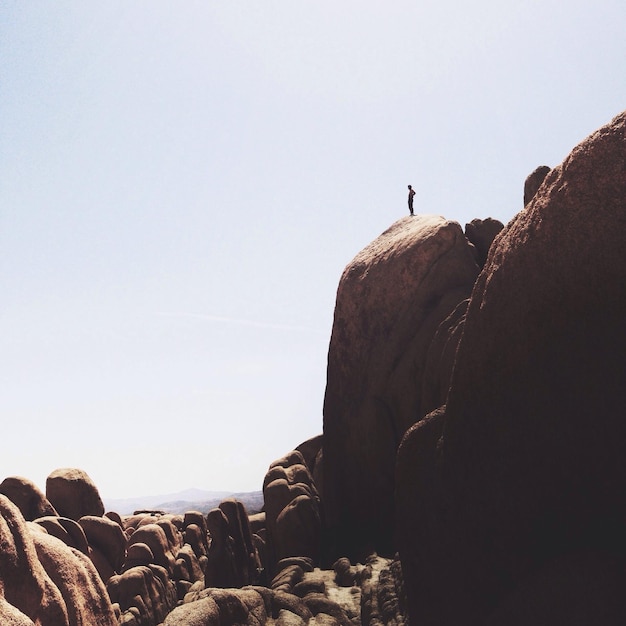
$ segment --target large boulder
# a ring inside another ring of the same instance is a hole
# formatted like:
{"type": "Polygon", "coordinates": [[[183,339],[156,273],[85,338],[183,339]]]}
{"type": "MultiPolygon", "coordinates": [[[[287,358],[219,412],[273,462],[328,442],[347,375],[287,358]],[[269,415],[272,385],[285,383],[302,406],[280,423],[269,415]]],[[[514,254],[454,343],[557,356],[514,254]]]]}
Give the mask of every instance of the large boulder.
{"type": "Polygon", "coordinates": [[[263,488],[267,530],[267,545],[268,561],[267,566],[270,576],[275,575],[277,563],[286,557],[308,557],[317,565],[320,559],[321,539],[321,520],[319,496],[309,468],[301,452],[294,450],[271,464],[264,479],[263,488]]]}
{"type": "Polygon", "coordinates": [[[0,495],[0,582],[0,588],[6,603],[14,607],[36,623],[51,623],[63,625],[68,623],[67,611],[61,594],[48,575],[39,560],[31,534],[20,511],[6,496],[0,495]]]}
{"type": "Polygon", "coordinates": [[[59,515],[72,519],[76,521],[82,517],[88,515],[102,516],[104,512],[104,506],[96,486],[87,473],[82,470],[74,468],[62,468],[56,470],[49,475],[46,481],[46,496],[59,515]]]}
{"type": "Polygon", "coordinates": [[[236,569],[239,573],[239,587],[256,583],[260,565],[257,552],[253,540],[248,515],[244,504],[236,499],[230,498],[221,502],[219,507],[228,520],[229,534],[233,539],[233,545],[236,569]]]}
{"type": "Polygon", "coordinates": [[[227,499],[220,504],[219,508],[212,509],[207,515],[206,522],[211,539],[205,576],[207,586],[218,587],[238,587],[256,583],[261,565],[253,538],[248,517],[243,503],[233,499],[227,499]]]}
{"type": "Polygon", "coordinates": [[[475,219],[465,225],[465,234],[467,238],[474,246],[478,265],[482,268],[486,262],[489,251],[494,240],[504,226],[500,221],[493,218],[475,219]]]}
{"type": "Polygon", "coordinates": [[[161,623],[177,603],[177,595],[174,582],[169,577],[166,569],[157,565],[149,565],[132,567],[121,574],[112,576],[107,583],[107,590],[111,601],[120,613],[122,617],[121,624],[135,624],[139,626],[153,626],[161,623]]]}
{"type": "Polygon", "coordinates": [[[113,626],[117,624],[105,587],[90,558],[81,552],[65,545],[62,541],[43,532],[34,532],[32,536],[39,560],[53,582],[61,592],[67,613],[69,626],[81,626],[86,623],[92,626],[113,626]]]}
{"type": "Polygon", "coordinates": [[[85,534],[90,548],[90,555],[105,583],[113,573],[120,573],[123,565],[126,553],[126,537],[120,525],[109,518],[93,516],[84,516],[78,521],[85,534]]]}
{"type": "MultiPolygon", "coordinates": [[[[550,171],[530,203],[500,235],[472,294],[458,351],[444,417],[407,433],[398,457],[398,470],[408,474],[398,496],[400,519],[405,518],[401,550],[410,604],[411,619],[420,624],[480,624],[503,601],[502,616],[509,613],[517,589],[534,589],[542,577],[554,584],[554,572],[566,572],[567,566],[549,567],[550,563],[587,562],[580,554],[612,554],[625,570],[626,463],[623,451],[626,435],[624,374],[626,359],[626,112],[579,144],[561,165],[550,171]]],[[[625,623],[626,611],[613,605],[614,614],[597,613],[596,623],[625,623]]],[[[623,574],[612,580],[622,585],[623,574]]]]}
{"type": "Polygon", "coordinates": [[[421,418],[421,390],[429,346],[439,326],[463,299],[468,298],[479,271],[473,246],[468,242],[459,224],[437,216],[417,216],[400,219],[355,257],[345,270],[339,283],[328,360],[327,384],[324,405],[324,458],[322,487],[327,530],[328,563],[343,555],[358,561],[374,550],[381,554],[393,555],[394,468],[396,451],[405,430],[421,418]]]}
{"type": "Polygon", "coordinates": [[[40,517],[57,515],[57,512],[40,489],[31,481],[26,478],[16,476],[12,476],[4,479],[0,485],[0,493],[8,497],[12,502],[18,506],[25,520],[32,521],[40,517]]]}
{"type": "Polygon", "coordinates": [[[56,626],[78,626],[82,624],[97,626],[117,626],[117,621],[110,605],[105,588],[89,558],[82,553],[50,535],[40,525],[25,521],[19,509],[5,496],[0,495],[0,616],[2,624],[48,624],[56,626]]]}

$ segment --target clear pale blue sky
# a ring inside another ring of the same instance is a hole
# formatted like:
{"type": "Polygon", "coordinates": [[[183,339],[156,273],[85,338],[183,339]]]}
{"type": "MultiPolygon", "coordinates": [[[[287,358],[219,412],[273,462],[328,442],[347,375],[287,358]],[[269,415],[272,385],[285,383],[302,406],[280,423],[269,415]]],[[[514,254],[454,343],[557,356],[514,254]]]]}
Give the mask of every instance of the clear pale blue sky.
{"type": "Polygon", "coordinates": [[[539,164],[557,165],[581,139],[626,108],[626,4],[621,0],[394,1],[158,1],[3,1],[0,5],[0,403],[3,434],[0,476],[25,475],[43,487],[47,475],[58,466],[85,468],[107,498],[162,493],[188,488],[259,490],[268,464],[321,430],[326,358],[336,290],[341,271],[354,255],[395,220],[406,215],[406,185],[415,185],[417,212],[441,214],[464,224],[473,218],[492,216],[506,222],[521,208],[524,177],[539,164]]]}

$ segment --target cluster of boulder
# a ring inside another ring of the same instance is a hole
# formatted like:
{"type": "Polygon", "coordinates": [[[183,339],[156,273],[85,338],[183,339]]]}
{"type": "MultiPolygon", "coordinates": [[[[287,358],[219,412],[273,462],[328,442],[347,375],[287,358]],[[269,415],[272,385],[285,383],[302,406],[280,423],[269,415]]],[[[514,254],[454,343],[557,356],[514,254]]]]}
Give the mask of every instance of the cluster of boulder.
{"type": "Polygon", "coordinates": [[[264,511],[248,516],[243,503],[228,499],[208,513],[167,514],[148,510],[126,517],[105,511],[96,487],[81,470],[57,470],[47,479],[45,495],[26,479],[11,476],[0,483],[0,623],[9,625],[172,626],[263,626],[405,626],[410,618],[415,625],[626,624],[626,456],[626,290],[626,116],[625,112],[577,146],[560,167],[539,167],[525,180],[523,209],[506,227],[495,219],[475,220],[465,226],[438,216],[411,216],[395,223],[348,264],[339,283],[329,355],[322,433],[271,464],[263,482],[264,511]]]}
{"type": "Polygon", "coordinates": [[[321,519],[317,492],[305,454],[311,463],[319,451],[321,440],[319,436],[270,465],[265,481],[265,512],[248,516],[244,504],[229,498],[207,513],[166,514],[160,511],[141,511],[125,516],[105,511],[98,490],[85,472],[69,468],[56,470],[47,478],[45,495],[28,478],[8,477],[0,485],[0,623],[9,626],[175,626],[248,624],[258,626],[274,621],[283,626],[356,626],[361,623],[362,606],[369,623],[376,624],[381,615],[388,615],[402,626],[401,577],[398,564],[372,554],[365,565],[355,565],[341,558],[330,571],[319,569],[321,519]]]}

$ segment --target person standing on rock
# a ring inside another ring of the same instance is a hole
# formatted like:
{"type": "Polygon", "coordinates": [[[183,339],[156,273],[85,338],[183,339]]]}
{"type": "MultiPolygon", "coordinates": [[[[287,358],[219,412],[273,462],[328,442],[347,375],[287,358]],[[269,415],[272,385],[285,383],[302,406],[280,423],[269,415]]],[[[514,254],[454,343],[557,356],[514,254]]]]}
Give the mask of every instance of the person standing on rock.
{"type": "Polygon", "coordinates": [[[411,185],[408,185],[408,205],[411,217],[412,216],[414,215],[413,206],[413,200],[415,193],[415,191],[413,190],[411,185]]]}

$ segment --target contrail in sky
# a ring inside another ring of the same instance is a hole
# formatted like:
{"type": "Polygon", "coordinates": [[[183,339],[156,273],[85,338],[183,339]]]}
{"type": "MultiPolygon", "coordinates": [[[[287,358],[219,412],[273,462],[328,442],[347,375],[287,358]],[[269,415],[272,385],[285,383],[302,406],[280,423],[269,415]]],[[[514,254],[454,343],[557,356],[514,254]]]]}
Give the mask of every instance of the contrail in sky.
{"type": "Polygon", "coordinates": [[[295,325],[283,324],[279,324],[242,319],[206,314],[179,312],[155,312],[156,315],[164,317],[183,317],[199,319],[206,321],[223,323],[268,329],[302,332],[309,332],[327,335],[327,332],[317,328],[295,325]]]}

